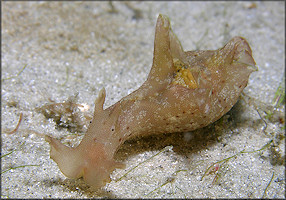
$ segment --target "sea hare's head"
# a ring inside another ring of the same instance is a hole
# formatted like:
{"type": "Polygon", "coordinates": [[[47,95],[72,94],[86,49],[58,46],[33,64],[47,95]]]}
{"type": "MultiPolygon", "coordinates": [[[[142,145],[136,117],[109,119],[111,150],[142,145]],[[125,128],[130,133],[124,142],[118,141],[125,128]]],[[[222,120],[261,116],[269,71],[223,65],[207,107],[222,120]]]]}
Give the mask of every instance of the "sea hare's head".
{"type": "Polygon", "coordinates": [[[69,178],[73,179],[83,177],[86,183],[92,187],[92,188],[97,189],[103,186],[108,182],[110,182],[110,173],[116,168],[120,168],[124,167],[123,164],[117,162],[112,159],[114,158],[109,158],[105,152],[105,148],[103,144],[99,143],[92,143],[88,146],[84,146],[80,145],[75,148],[71,148],[64,145],[54,138],[46,136],[46,140],[51,144],[50,156],[58,165],[63,174],[69,178]]]}
{"type": "Polygon", "coordinates": [[[79,155],[83,160],[83,162],[81,162],[82,166],[82,175],[86,183],[90,186],[95,189],[97,189],[103,186],[108,182],[110,182],[110,174],[117,168],[121,168],[125,167],[125,165],[121,163],[117,162],[111,157],[107,156],[105,148],[103,144],[99,143],[92,143],[93,147],[86,149],[87,148],[82,149],[81,150],[80,145],[78,150],[79,152],[80,150],[79,155]]]}

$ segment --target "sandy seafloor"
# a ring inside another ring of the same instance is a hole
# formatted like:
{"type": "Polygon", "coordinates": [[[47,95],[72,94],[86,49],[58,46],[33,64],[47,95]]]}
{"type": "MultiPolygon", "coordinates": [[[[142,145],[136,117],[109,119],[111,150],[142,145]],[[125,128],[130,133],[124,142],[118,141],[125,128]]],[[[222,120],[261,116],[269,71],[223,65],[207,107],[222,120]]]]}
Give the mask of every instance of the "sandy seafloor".
{"type": "Polygon", "coordinates": [[[1,198],[92,198],[96,197],[121,198],[285,198],[285,159],[284,110],[284,106],[278,108],[271,120],[267,119],[264,111],[271,108],[275,92],[285,75],[285,2],[115,2],[111,5],[107,2],[2,2],[1,86],[1,140],[1,198]],[[76,103],[91,106],[85,115],[93,113],[94,100],[102,87],[106,88],[107,94],[105,108],[116,102],[139,87],[145,80],[152,65],[155,24],[159,13],[169,16],[174,31],[180,40],[185,50],[206,49],[216,49],[222,47],[228,40],[237,35],[246,38],[250,45],[259,70],[251,74],[248,85],[244,91],[246,95],[219,121],[205,128],[189,133],[166,134],[130,140],[124,143],[116,155],[116,159],[125,163],[127,168],[115,170],[111,176],[111,181],[99,191],[92,191],[82,179],[76,180],[67,179],[60,171],[55,162],[49,158],[49,145],[40,134],[47,134],[60,139],[68,145],[77,145],[83,136],[86,126],[75,133],[66,128],[58,128],[53,119],[48,119],[35,108],[48,104],[64,102],[77,95],[76,103]],[[213,171],[203,176],[210,164],[232,157],[216,165],[213,171]],[[16,127],[21,112],[23,116],[18,131],[9,135],[5,134],[16,127]],[[238,153],[244,151],[260,150],[250,153],[238,153]],[[261,148],[272,140],[266,148],[261,148]],[[131,168],[135,168],[123,177],[131,168]]]}

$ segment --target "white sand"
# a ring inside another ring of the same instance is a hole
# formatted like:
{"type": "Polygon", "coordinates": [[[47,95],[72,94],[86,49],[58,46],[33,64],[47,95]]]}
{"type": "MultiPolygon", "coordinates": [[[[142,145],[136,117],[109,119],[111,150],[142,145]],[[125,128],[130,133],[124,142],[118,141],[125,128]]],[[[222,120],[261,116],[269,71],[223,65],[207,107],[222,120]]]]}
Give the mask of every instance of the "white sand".
{"type": "MultiPolygon", "coordinates": [[[[82,137],[82,131],[78,137],[73,137],[67,129],[56,129],[55,122],[47,119],[34,108],[47,104],[52,100],[59,103],[78,93],[78,103],[84,103],[90,106],[88,113],[92,115],[95,97],[103,86],[107,91],[106,107],[111,105],[140,86],[145,81],[152,64],[154,35],[156,19],[159,13],[169,16],[174,31],[182,43],[185,50],[221,48],[231,37],[238,35],[247,39],[251,46],[259,71],[252,74],[244,92],[254,99],[262,116],[265,117],[262,105],[271,105],[276,89],[284,76],[285,58],[285,9],[285,2],[255,2],[256,7],[252,7],[250,2],[229,3],[211,2],[147,2],[113,3],[116,12],[112,13],[108,2],[88,2],[84,3],[66,2],[1,2],[2,6],[2,105],[2,146],[2,156],[12,151],[12,153],[2,158],[1,198],[79,198],[94,197],[135,198],[262,198],[285,198],[285,177],[282,155],[285,164],[285,137],[279,120],[267,121],[267,128],[264,133],[262,129],[265,125],[252,105],[241,100],[220,122],[192,133],[163,135],[134,140],[126,142],[119,151],[116,157],[126,163],[126,169],[113,171],[112,180],[101,192],[92,192],[82,180],[67,180],[57,166],[49,157],[49,145],[38,133],[51,135],[76,146],[82,137]],[[210,174],[201,179],[208,167],[213,163],[236,154],[244,149],[249,151],[259,149],[273,139],[271,145],[260,152],[240,154],[221,165],[217,175],[217,181],[212,184],[216,174],[210,174]],[[21,112],[23,119],[17,132],[11,135],[3,134],[3,132],[15,128],[21,112]],[[162,150],[160,154],[137,167],[119,181],[115,182],[128,171],[162,150]],[[171,147],[164,150],[167,145],[171,147]]],[[[279,113],[284,117],[284,106],[279,113]]]]}

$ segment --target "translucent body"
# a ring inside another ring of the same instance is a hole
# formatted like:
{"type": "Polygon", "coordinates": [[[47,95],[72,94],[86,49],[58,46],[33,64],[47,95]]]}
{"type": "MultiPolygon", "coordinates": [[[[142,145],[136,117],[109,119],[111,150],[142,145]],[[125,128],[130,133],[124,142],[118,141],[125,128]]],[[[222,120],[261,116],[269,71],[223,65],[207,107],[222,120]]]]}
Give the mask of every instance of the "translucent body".
{"type": "Polygon", "coordinates": [[[141,87],[115,104],[104,110],[105,90],[101,90],[95,104],[94,116],[86,134],[79,146],[75,148],[65,146],[55,139],[47,136],[46,140],[51,144],[51,157],[59,166],[62,172],[69,178],[76,178],[83,177],[87,183],[95,188],[103,186],[110,180],[109,175],[116,168],[125,166],[113,159],[114,154],[120,145],[129,138],[140,135],[191,131],[205,126],[217,120],[230,110],[247,84],[250,73],[256,70],[251,50],[246,40],[240,37],[235,37],[231,40],[221,49],[208,51],[194,51],[184,52],[179,41],[172,31],[167,17],[160,14],[157,21],[155,37],[153,65],[147,79],[141,87]]]}

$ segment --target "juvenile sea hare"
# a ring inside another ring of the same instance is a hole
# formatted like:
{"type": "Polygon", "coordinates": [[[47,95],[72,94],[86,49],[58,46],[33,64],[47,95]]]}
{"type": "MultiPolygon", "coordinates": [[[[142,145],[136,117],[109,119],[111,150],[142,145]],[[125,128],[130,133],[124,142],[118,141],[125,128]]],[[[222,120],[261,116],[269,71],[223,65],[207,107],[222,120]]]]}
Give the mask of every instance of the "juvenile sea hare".
{"type": "Polygon", "coordinates": [[[159,15],[157,20],[154,47],[153,65],[147,79],[142,86],[110,107],[103,109],[106,94],[105,89],[101,90],[95,102],[94,116],[82,141],[77,147],[73,148],[64,145],[56,139],[46,135],[46,140],[51,144],[50,156],[58,165],[63,174],[70,178],[76,178],[83,177],[87,184],[95,188],[100,188],[110,181],[110,173],[116,168],[123,168],[124,164],[114,161],[114,154],[123,142],[132,137],[142,135],[191,131],[208,125],[217,120],[230,110],[247,84],[249,76],[256,68],[250,47],[246,40],[240,37],[234,37],[223,47],[217,50],[184,51],[179,41],[171,29],[169,20],[165,15],[159,15]]]}

